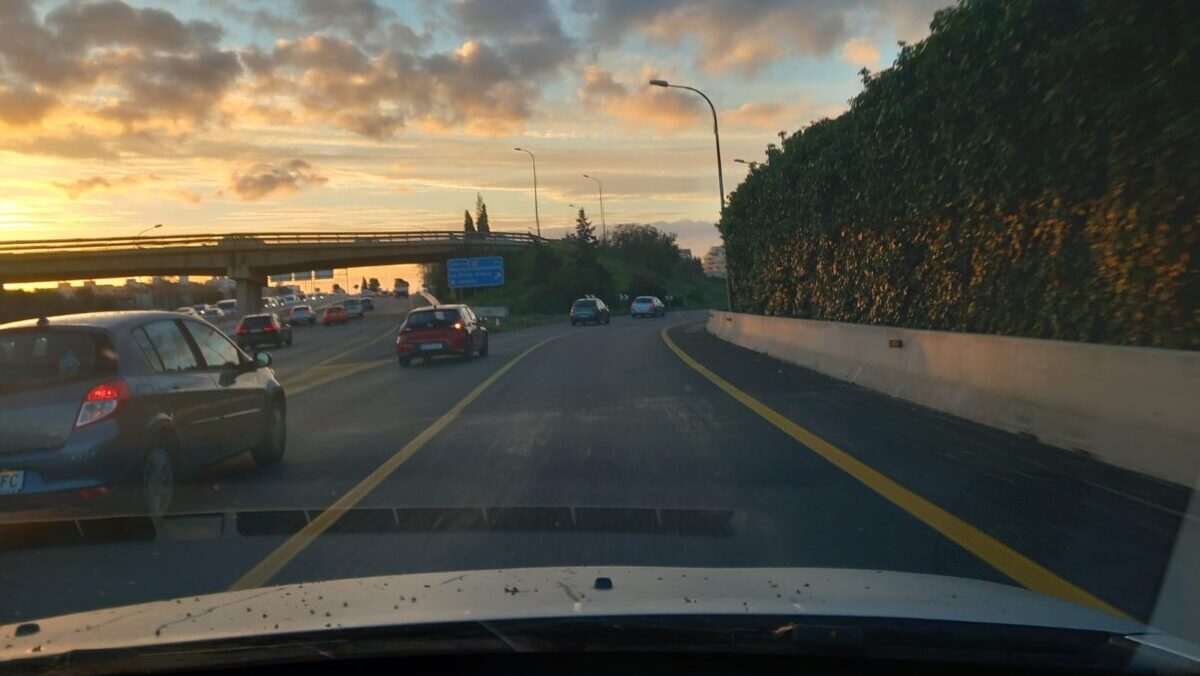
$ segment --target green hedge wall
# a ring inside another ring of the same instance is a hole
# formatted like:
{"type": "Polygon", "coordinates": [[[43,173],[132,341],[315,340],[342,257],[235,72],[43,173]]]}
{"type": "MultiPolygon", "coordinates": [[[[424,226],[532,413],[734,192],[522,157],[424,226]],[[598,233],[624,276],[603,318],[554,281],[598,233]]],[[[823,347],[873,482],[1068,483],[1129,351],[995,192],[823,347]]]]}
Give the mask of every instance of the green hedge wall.
{"type": "Polygon", "coordinates": [[[902,48],[893,68],[864,78],[864,88],[847,113],[792,134],[733,193],[721,225],[733,274],[735,302],[739,311],[827,320],[1107,343],[1200,349],[1200,219],[1197,208],[1200,192],[1200,1],[1147,1],[969,0],[935,15],[930,38],[902,48]]]}

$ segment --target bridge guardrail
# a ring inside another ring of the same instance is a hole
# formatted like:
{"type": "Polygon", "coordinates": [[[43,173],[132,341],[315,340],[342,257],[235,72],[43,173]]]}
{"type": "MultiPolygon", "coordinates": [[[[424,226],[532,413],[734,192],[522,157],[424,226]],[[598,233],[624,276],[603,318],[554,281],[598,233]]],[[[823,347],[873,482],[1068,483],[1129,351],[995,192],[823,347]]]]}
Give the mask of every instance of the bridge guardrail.
{"type": "Polygon", "coordinates": [[[403,231],[319,232],[271,232],[171,235],[147,237],[90,238],[0,241],[0,254],[60,253],[94,251],[177,248],[188,247],[237,247],[310,244],[319,245],[342,244],[424,242],[502,243],[527,244],[545,240],[535,235],[524,233],[498,232],[466,235],[461,231],[403,231]]]}

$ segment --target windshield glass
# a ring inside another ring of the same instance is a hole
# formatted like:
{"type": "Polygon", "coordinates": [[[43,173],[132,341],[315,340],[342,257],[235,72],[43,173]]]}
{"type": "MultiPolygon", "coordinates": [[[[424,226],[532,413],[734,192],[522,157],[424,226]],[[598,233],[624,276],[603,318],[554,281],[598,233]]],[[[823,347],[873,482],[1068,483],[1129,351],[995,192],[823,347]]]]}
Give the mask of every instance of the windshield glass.
{"type": "MultiPolygon", "coordinates": [[[[512,575],[460,593],[518,590],[446,606],[425,591],[343,598],[307,617],[240,605],[249,654],[279,639],[372,621],[421,624],[449,606],[480,617],[714,613],[725,632],[743,608],[780,618],[781,643],[834,646],[832,637],[784,627],[819,614],[840,632],[845,614],[961,622],[990,640],[994,623],[1058,628],[1114,618],[1200,644],[1200,24],[1200,0],[1031,0],[0,0],[0,674],[10,652],[94,644],[100,633],[17,638],[15,626],[62,615],[189,598],[202,612],[210,594],[428,573],[417,589],[459,589],[458,575],[512,575]]],[[[158,622],[172,641],[195,629],[187,616],[158,622]]],[[[135,641],[130,622],[82,622],[135,641]]]]}
{"type": "Polygon", "coordinates": [[[448,326],[452,325],[460,320],[458,311],[454,309],[447,310],[437,310],[413,312],[409,314],[405,324],[406,327],[411,329],[441,326],[448,326]]]}
{"type": "Polygon", "coordinates": [[[275,320],[269,315],[254,315],[250,316],[244,317],[241,322],[242,325],[247,328],[261,328],[273,324],[275,320]]]}
{"type": "Polygon", "coordinates": [[[0,391],[18,393],[74,382],[109,376],[115,372],[117,356],[109,340],[103,333],[87,330],[59,329],[49,330],[14,329],[0,331],[0,391]]]}

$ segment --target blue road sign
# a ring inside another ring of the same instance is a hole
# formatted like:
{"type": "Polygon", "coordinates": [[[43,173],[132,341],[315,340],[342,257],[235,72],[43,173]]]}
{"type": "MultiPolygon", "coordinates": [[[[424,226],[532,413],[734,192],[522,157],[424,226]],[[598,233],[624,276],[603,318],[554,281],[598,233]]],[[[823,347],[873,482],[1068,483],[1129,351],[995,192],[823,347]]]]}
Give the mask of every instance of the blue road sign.
{"type": "Polygon", "coordinates": [[[503,258],[499,256],[448,259],[446,265],[448,276],[448,287],[453,288],[466,288],[500,286],[504,284],[504,265],[503,258]]]}

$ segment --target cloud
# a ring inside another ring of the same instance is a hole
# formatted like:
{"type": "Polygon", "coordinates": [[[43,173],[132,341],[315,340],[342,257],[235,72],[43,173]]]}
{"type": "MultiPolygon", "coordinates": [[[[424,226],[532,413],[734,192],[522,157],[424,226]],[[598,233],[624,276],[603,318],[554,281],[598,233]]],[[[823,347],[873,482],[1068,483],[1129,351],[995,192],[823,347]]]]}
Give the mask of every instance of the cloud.
{"type": "Polygon", "coordinates": [[[53,182],[55,186],[63,190],[72,200],[77,199],[87,193],[99,189],[110,189],[140,185],[145,183],[161,180],[156,175],[126,175],[113,178],[107,178],[97,175],[68,182],[53,182]]]}
{"type": "Polygon", "coordinates": [[[100,137],[74,128],[66,134],[41,134],[30,137],[11,135],[0,135],[0,149],[27,155],[38,155],[71,159],[92,159],[109,160],[118,158],[118,154],[109,141],[100,137]]]}
{"type": "Polygon", "coordinates": [[[696,64],[705,71],[752,73],[787,55],[823,55],[829,53],[847,29],[849,8],[837,0],[799,2],[792,0],[757,0],[750,2],[735,0],[661,0],[641,1],[575,0],[573,7],[588,18],[592,39],[611,44],[617,43],[627,33],[636,30],[676,47],[686,41],[696,41],[696,64]]]}
{"type": "Polygon", "coordinates": [[[695,63],[703,70],[714,73],[733,72],[752,74],[780,59],[791,56],[826,56],[847,39],[852,30],[863,23],[888,29],[899,37],[912,41],[925,36],[935,9],[953,4],[952,0],[756,0],[748,3],[744,0],[573,0],[572,8],[584,18],[591,42],[612,46],[617,45],[630,33],[636,32],[674,46],[695,41],[695,63]]]}
{"type": "Polygon", "coordinates": [[[57,97],[39,92],[29,87],[14,89],[0,87],[0,122],[13,126],[27,126],[38,122],[51,110],[59,104],[57,97]]]}
{"type": "Polygon", "coordinates": [[[250,48],[241,55],[254,78],[254,95],[268,100],[279,95],[297,103],[309,119],[331,124],[371,138],[386,139],[405,127],[409,119],[416,119],[428,131],[462,130],[487,135],[515,133],[531,115],[531,104],[538,96],[537,81],[523,73],[522,68],[485,42],[470,39],[457,49],[424,56],[393,50],[372,57],[350,41],[328,35],[312,35],[296,41],[280,40],[269,53],[250,48]]]}
{"type": "Polygon", "coordinates": [[[285,194],[295,192],[305,188],[321,185],[328,182],[327,178],[318,174],[312,165],[302,159],[293,159],[283,163],[274,165],[263,163],[256,163],[242,170],[233,172],[227,187],[243,201],[254,201],[275,194],[285,194]]]}
{"type": "Polygon", "coordinates": [[[501,38],[504,46],[500,53],[522,75],[533,77],[553,72],[574,58],[575,44],[565,33],[556,12],[547,0],[460,0],[448,6],[448,11],[458,32],[473,40],[481,40],[501,38]]]}
{"type": "MultiPolygon", "coordinates": [[[[217,24],[203,21],[181,21],[167,11],[147,8],[136,8],[118,0],[68,3],[58,6],[39,19],[28,0],[6,0],[0,4],[0,66],[11,91],[37,91],[42,102],[59,101],[67,114],[115,121],[130,128],[139,123],[192,124],[202,122],[232,86],[242,70],[235,53],[218,47],[223,32],[217,24]]],[[[22,119],[26,125],[42,121],[55,105],[25,107],[22,119]]]]}
{"type": "Polygon", "coordinates": [[[748,102],[735,109],[721,112],[723,120],[731,125],[740,125],[769,130],[777,130],[783,127],[795,126],[798,121],[794,118],[798,108],[793,105],[776,102],[748,102]]]}
{"type": "Polygon", "coordinates": [[[879,46],[874,42],[864,38],[852,38],[844,44],[841,54],[842,60],[853,65],[876,69],[880,64],[881,56],[879,46]]]}
{"type": "Polygon", "coordinates": [[[192,204],[199,204],[203,202],[204,198],[202,194],[183,188],[174,188],[165,191],[167,195],[171,196],[184,202],[192,204]]]}
{"type": "MultiPolygon", "coordinates": [[[[592,65],[585,70],[583,82],[578,92],[580,99],[585,105],[599,107],[609,114],[631,126],[651,125],[661,132],[676,132],[693,125],[703,112],[697,100],[676,90],[656,88],[642,85],[632,89],[617,81],[611,71],[592,65]]],[[[646,82],[655,75],[645,70],[638,82],[646,82]]]]}

